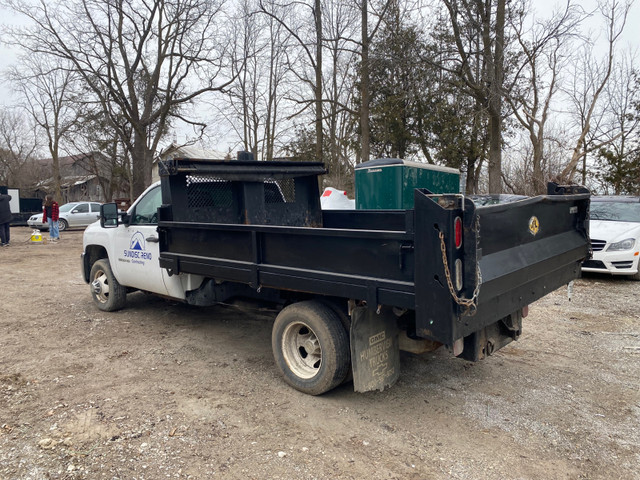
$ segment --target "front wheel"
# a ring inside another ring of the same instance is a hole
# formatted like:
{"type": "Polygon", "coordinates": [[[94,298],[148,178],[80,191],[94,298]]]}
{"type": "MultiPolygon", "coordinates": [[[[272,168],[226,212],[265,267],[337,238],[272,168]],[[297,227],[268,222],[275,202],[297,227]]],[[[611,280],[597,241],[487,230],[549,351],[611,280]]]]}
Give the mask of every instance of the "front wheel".
{"type": "Polygon", "coordinates": [[[69,226],[66,220],[62,219],[59,219],[59,231],[65,231],[69,226]]]}
{"type": "Polygon", "coordinates": [[[119,284],[112,272],[108,259],[105,258],[95,261],[91,269],[90,276],[90,286],[93,299],[99,309],[103,311],[114,311],[124,307],[126,299],[126,288],[119,284]]]}
{"type": "Polygon", "coordinates": [[[341,384],[349,372],[350,366],[350,350],[348,336],[338,315],[324,304],[314,301],[305,301],[288,306],[281,311],[275,320],[272,332],[272,347],[276,364],[287,383],[298,390],[311,395],[318,395],[326,392],[341,384]]]}

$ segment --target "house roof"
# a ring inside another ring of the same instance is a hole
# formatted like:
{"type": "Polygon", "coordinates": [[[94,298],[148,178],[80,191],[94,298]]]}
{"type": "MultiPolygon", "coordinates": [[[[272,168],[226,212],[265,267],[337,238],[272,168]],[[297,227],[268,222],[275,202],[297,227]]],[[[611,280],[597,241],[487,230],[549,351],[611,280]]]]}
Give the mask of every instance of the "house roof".
{"type": "MultiPolygon", "coordinates": [[[[95,152],[90,152],[67,156],[59,157],[58,160],[60,168],[71,166],[77,162],[89,158],[96,156],[105,156],[101,152],[93,151],[95,152]]],[[[42,159],[37,159],[36,163],[42,166],[50,166],[53,162],[53,158],[44,158],[42,159]]]]}
{"type": "Polygon", "coordinates": [[[154,164],[159,160],[164,160],[174,158],[208,159],[213,159],[222,160],[228,157],[229,154],[218,150],[210,149],[205,149],[192,145],[180,145],[173,143],[162,150],[154,160],[154,164]]]}
{"type": "MultiPolygon", "coordinates": [[[[66,176],[61,178],[61,188],[68,188],[86,183],[96,178],[96,175],[86,175],[82,176],[66,176]]],[[[53,185],[55,181],[51,178],[43,181],[38,182],[35,187],[36,190],[45,189],[50,189],[53,185]]]]}

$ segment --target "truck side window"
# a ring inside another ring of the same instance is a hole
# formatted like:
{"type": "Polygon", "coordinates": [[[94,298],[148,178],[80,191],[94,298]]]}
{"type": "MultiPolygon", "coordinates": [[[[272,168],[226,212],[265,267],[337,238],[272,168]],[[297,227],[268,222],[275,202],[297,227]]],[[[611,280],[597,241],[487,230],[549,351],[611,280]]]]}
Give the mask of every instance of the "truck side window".
{"type": "Polygon", "coordinates": [[[158,221],[157,210],[161,205],[162,201],[161,196],[161,192],[160,185],[150,191],[139,201],[134,210],[131,219],[131,224],[157,224],[158,221]]]}

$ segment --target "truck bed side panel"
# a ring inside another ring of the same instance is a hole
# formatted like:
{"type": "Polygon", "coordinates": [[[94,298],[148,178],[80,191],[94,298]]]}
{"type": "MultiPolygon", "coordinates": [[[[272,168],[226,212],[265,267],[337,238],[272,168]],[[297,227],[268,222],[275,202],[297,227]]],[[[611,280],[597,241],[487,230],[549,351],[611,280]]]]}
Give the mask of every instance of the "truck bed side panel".
{"type": "Polygon", "coordinates": [[[160,265],[174,273],[195,273],[222,280],[249,283],[253,288],[266,287],[364,299],[377,305],[381,303],[413,308],[413,237],[404,232],[245,225],[202,224],[183,222],[160,221],[159,226],[161,249],[160,265]]]}

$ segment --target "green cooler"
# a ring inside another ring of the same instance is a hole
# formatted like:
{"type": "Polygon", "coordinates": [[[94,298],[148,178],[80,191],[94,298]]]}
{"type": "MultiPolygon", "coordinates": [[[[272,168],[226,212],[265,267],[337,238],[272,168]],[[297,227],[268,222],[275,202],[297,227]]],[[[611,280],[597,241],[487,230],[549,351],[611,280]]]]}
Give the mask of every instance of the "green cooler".
{"type": "Polygon", "coordinates": [[[355,167],[355,183],[356,209],[414,209],[414,188],[425,188],[434,193],[460,193],[460,173],[456,169],[428,164],[397,159],[382,158],[373,160],[359,164],[355,167]]]}

